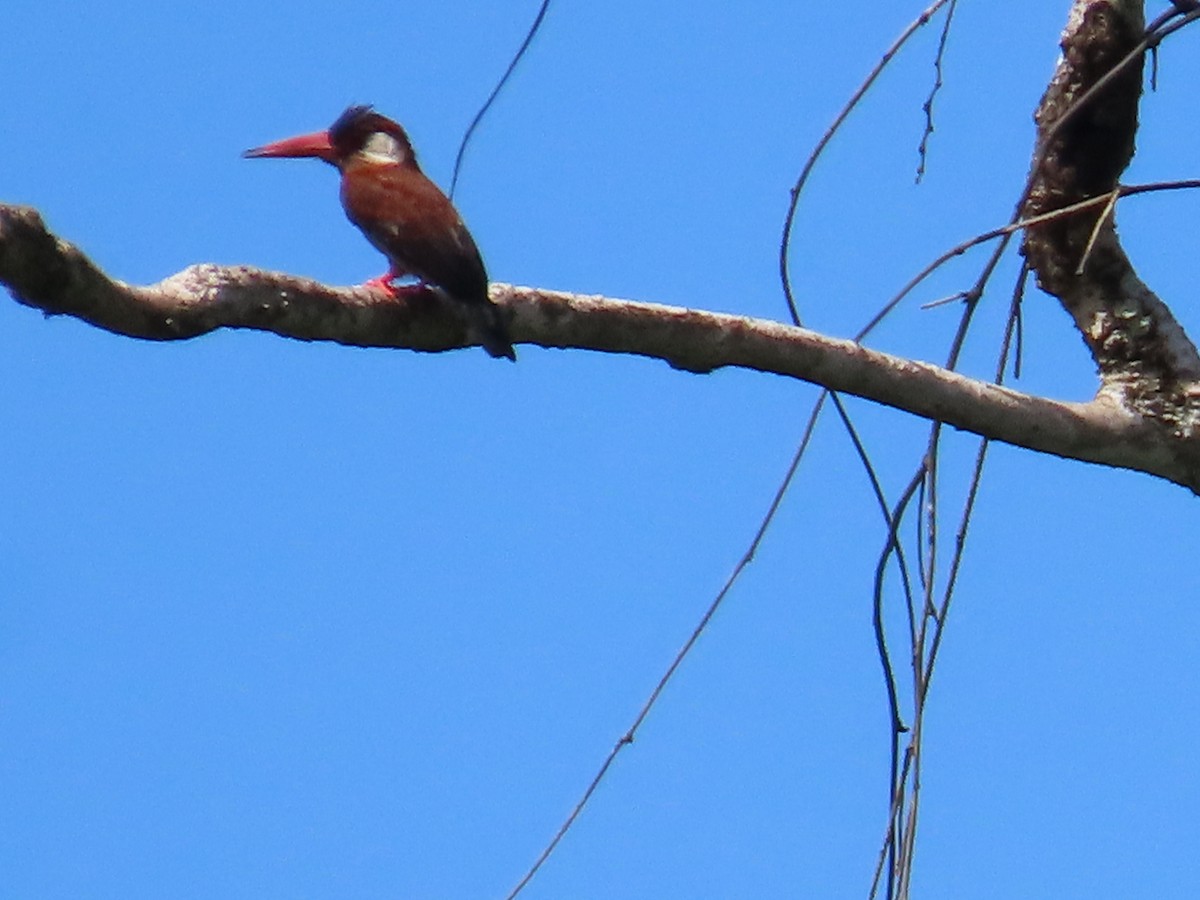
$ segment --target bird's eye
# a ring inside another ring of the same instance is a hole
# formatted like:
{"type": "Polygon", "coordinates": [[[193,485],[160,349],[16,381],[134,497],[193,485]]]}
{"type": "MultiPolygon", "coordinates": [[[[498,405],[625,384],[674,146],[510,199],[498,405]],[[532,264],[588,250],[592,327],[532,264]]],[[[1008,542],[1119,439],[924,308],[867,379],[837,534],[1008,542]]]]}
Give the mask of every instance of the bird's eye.
{"type": "Polygon", "coordinates": [[[391,135],[384,132],[374,132],[367,139],[362,148],[362,154],[372,162],[387,163],[397,163],[402,161],[404,157],[404,151],[399,141],[391,135]]]}

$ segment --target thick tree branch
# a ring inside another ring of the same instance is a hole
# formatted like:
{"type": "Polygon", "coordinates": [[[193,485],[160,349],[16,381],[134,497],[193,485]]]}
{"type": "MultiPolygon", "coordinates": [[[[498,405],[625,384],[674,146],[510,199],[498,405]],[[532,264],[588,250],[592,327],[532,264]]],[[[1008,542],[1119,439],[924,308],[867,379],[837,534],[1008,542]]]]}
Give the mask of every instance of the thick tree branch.
{"type": "MultiPolygon", "coordinates": [[[[1200,421],[1200,355],[1168,307],[1140,280],[1120,244],[1111,208],[1098,207],[1027,229],[1024,250],[1042,288],[1058,298],[1075,323],[1096,362],[1103,386],[1119,403],[1170,426],[1182,434],[1192,434],[1200,421]]],[[[1075,0],[1061,43],[1062,57],[1037,111],[1038,142],[1033,179],[1023,214],[1029,218],[1114,191],[1134,152],[1146,40],[1141,2],[1134,0],[1075,0]]]]}
{"type": "MultiPolygon", "coordinates": [[[[1140,416],[1103,397],[1086,404],[1064,403],[1023,394],[924,363],[900,358],[850,342],[768,321],[681,308],[495,284],[491,296],[509,314],[513,341],[547,347],[588,349],[656,357],[679,369],[702,373],[731,365],[796,378],[869,399],[1008,443],[1069,458],[1148,472],[1200,491],[1200,452],[1186,436],[1166,433],[1153,419],[1140,416]]],[[[400,300],[362,287],[335,288],[307,279],[240,266],[195,265],[151,287],[132,286],[110,279],[76,248],[48,232],[35,210],[0,204],[0,280],[20,303],[54,314],[71,315],[118,334],[153,340],[188,339],[223,327],[257,329],[304,340],[326,340],[354,346],[404,347],[428,352],[466,345],[466,321],[454,304],[427,293],[400,300]]]]}

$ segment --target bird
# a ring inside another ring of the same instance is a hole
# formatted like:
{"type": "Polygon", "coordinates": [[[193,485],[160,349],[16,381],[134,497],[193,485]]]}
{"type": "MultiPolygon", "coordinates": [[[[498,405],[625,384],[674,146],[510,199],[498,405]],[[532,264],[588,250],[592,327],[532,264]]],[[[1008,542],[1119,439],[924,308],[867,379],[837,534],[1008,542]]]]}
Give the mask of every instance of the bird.
{"type": "Polygon", "coordinates": [[[389,261],[389,271],[363,285],[400,295],[394,280],[411,276],[465,305],[483,348],[494,358],[517,359],[501,311],[488,297],[488,278],[482,257],[459,212],[445,194],[422,172],[407,133],[401,125],[365,105],[351,105],[324,131],[287,138],[245,151],[245,158],[318,158],[336,167],[341,175],[340,199],[347,217],[389,261]]]}

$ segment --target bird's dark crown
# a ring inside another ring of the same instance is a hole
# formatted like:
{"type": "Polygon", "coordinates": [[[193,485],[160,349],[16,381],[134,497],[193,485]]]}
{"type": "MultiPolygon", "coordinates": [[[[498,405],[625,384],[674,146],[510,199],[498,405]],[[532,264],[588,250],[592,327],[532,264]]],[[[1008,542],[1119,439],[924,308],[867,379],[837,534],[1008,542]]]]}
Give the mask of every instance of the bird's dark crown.
{"type": "Polygon", "coordinates": [[[401,157],[396,161],[416,163],[415,153],[404,129],[396,122],[376,112],[368,105],[352,105],[341,114],[328,131],[330,142],[340,159],[346,159],[356,154],[368,151],[373,135],[384,134],[395,140],[401,157]]]}

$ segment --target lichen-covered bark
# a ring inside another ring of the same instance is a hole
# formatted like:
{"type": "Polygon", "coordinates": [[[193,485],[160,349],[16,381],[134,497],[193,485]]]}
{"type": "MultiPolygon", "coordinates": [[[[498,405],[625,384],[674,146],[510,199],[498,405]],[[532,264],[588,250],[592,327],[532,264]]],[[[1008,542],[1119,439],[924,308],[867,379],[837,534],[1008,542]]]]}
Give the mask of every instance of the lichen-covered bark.
{"type": "MultiPolygon", "coordinates": [[[[1120,243],[1111,209],[1101,206],[1027,229],[1023,248],[1042,288],[1057,297],[1072,317],[1095,360],[1101,379],[1101,391],[1138,413],[1152,417],[1177,434],[1191,435],[1196,427],[1200,357],[1169,309],[1137,276],[1120,243]]],[[[1144,60],[1142,3],[1125,0],[1075,0],[1061,43],[1062,57],[1036,113],[1038,137],[1031,188],[1023,213],[1028,218],[1113,191],[1134,153],[1144,60]]]]}
{"type": "MultiPolygon", "coordinates": [[[[490,297],[508,314],[513,341],[553,348],[581,348],[656,357],[679,369],[703,373],[734,366],[806,380],[1012,444],[1073,459],[1145,471],[1184,484],[1200,494],[1200,460],[1181,452],[1177,441],[1163,441],[1155,423],[1103,399],[1086,404],[1066,403],[1024,394],[932,365],[875,351],[855,343],[772,322],[698,310],[495,284],[490,297]]],[[[120,334],[155,340],[192,338],[219,328],[253,328],[305,340],[327,340],[355,346],[394,347],[433,351],[465,346],[469,341],[458,310],[434,297],[395,298],[375,289],[330,287],[307,279],[240,266],[195,265],[153,286],[132,286],[110,279],[75,247],[50,235],[34,210],[0,205],[0,280],[20,303],[54,314],[68,314],[120,334]]]]}
{"type": "MultiPolygon", "coordinates": [[[[1043,287],[1066,307],[1093,354],[1101,376],[1101,391],[1090,403],[1064,403],[1036,397],[779,323],[689,309],[493,284],[490,298],[504,310],[514,342],[560,348],[581,348],[659,358],[680,369],[704,373],[731,365],[793,377],[863,397],[1000,441],[1060,456],[1147,472],[1200,491],[1200,356],[1167,308],[1137,277],[1119,242],[1114,223],[1101,207],[1028,226],[1023,248],[1043,287]]],[[[360,287],[342,288],[243,266],[195,265],[153,286],[132,286],[109,278],[74,247],[50,234],[35,211],[0,204],[0,280],[20,303],[54,314],[69,314],[116,333],[154,340],[186,339],[220,328],[254,328],[304,340],[327,340],[352,345],[440,351],[474,344],[468,316],[449,299],[419,291],[400,297],[360,287]]],[[[1024,211],[1026,219],[1113,191],[1133,153],[1141,84],[1142,11],[1137,0],[1075,0],[1062,42],[1063,56],[1037,113],[1039,139],[1024,211]]]]}

